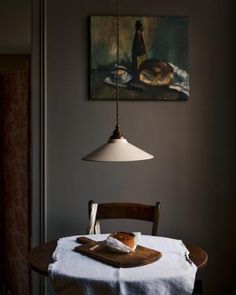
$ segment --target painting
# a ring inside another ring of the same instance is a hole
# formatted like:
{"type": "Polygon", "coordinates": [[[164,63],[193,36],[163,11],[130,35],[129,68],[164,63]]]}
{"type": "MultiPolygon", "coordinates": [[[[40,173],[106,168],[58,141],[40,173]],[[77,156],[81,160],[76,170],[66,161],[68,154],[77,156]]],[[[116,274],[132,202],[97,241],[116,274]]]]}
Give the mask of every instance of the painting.
{"type": "Polygon", "coordinates": [[[116,29],[117,19],[113,16],[92,16],[90,19],[90,71],[89,98],[93,100],[111,100],[116,98],[116,86],[117,80],[119,85],[119,98],[122,100],[146,100],[169,101],[186,101],[189,97],[188,49],[188,18],[181,16],[172,16],[150,17],[121,16],[119,19],[119,64],[117,64],[117,33],[116,29]]]}

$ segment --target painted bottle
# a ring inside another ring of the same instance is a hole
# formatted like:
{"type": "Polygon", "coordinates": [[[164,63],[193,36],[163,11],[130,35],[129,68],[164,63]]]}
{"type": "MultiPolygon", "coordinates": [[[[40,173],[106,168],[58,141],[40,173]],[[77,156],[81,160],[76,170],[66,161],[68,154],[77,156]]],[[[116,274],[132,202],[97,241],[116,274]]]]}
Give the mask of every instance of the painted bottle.
{"type": "Polygon", "coordinates": [[[141,21],[139,19],[137,22],[136,20],[135,27],[136,31],[135,34],[132,47],[132,67],[134,78],[138,79],[138,71],[139,67],[144,60],[146,60],[146,50],[144,41],[143,36],[143,25],[141,21]]]}

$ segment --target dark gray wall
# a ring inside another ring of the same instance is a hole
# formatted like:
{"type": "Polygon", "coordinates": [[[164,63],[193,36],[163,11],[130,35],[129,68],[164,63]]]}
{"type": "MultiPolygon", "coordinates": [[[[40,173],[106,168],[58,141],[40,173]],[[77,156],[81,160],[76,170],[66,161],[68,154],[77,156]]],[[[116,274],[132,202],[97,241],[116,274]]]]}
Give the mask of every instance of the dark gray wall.
{"type": "Polygon", "coordinates": [[[31,0],[1,0],[0,3],[0,53],[7,54],[29,54],[31,51],[31,0]]]}
{"type": "MultiPolygon", "coordinates": [[[[53,239],[63,236],[84,233],[88,223],[87,212],[87,203],[90,198],[99,201],[133,201],[153,204],[157,199],[162,203],[160,229],[160,235],[191,241],[205,248],[209,255],[209,266],[198,275],[204,279],[205,294],[231,294],[228,290],[233,280],[231,266],[235,245],[232,233],[235,216],[235,178],[233,169],[235,164],[234,125],[233,117],[234,105],[232,74],[232,52],[231,48],[232,30],[230,26],[232,8],[227,0],[208,0],[190,1],[186,0],[146,1],[137,0],[121,1],[121,15],[189,15],[189,64],[191,95],[188,102],[122,102],[120,107],[122,128],[129,141],[155,155],[155,160],[133,163],[90,163],[81,161],[81,157],[108,139],[114,127],[114,102],[88,101],[88,60],[89,56],[88,37],[88,16],[93,15],[108,15],[115,14],[115,1],[105,0],[101,1],[51,0],[47,2],[47,24],[47,129],[47,191],[46,226],[48,239],[53,239]]],[[[120,228],[135,229],[123,223],[120,227],[110,224],[104,226],[104,232],[120,228]]],[[[151,232],[149,226],[139,223],[135,225],[145,233],[151,232]]]]}

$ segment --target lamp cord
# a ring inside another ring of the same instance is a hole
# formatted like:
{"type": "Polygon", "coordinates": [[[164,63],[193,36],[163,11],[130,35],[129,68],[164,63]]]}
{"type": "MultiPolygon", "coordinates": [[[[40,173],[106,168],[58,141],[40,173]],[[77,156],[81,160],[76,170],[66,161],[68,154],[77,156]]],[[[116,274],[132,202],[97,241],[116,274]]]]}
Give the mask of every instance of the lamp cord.
{"type": "Polygon", "coordinates": [[[119,34],[120,18],[119,20],[120,10],[120,2],[121,1],[117,0],[117,8],[116,25],[116,34],[117,54],[116,59],[117,63],[116,76],[116,123],[118,128],[119,126],[119,94],[120,96],[119,89],[118,73],[119,65],[119,49],[120,45],[119,34]]]}

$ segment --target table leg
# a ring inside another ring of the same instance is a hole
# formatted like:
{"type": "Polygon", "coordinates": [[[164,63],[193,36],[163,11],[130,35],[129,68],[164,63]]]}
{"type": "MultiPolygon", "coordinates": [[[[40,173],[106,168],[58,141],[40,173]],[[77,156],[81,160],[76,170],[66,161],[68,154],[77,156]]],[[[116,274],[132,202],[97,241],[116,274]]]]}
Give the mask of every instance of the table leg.
{"type": "Polygon", "coordinates": [[[195,280],[193,294],[200,294],[198,295],[203,294],[202,288],[203,290],[202,285],[202,280],[195,280]]]}

